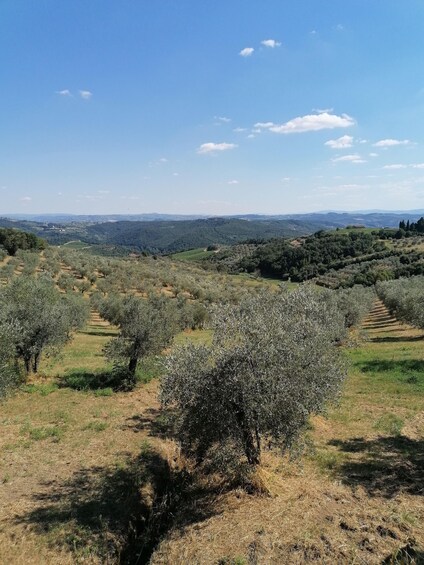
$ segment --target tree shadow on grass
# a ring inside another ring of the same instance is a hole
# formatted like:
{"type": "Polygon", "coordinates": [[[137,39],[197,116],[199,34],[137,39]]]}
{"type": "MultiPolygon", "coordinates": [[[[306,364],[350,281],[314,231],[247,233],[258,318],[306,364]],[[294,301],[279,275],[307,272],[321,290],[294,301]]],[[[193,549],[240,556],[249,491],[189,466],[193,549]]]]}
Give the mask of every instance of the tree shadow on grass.
{"type": "Polygon", "coordinates": [[[147,564],[155,548],[171,527],[184,528],[190,524],[206,519],[215,513],[213,502],[213,492],[199,486],[187,472],[173,470],[166,459],[146,446],[140,456],[122,465],[103,467],[93,467],[80,470],[69,480],[61,484],[54,481],[45,484],[49,491],[34,497],[39,506],[27,514],[17,518],[16,522],[25,524],[39,533],[48,534],[50,543],[61,548],[65,547],[72,552],[78,561],[95,557],[103,563],[147,564]]]}
{"type": "Polygon", "coordinates": [[[123,429],[129,429],[136,433],[147,431],[148,435],[153,437],[157,437],[161,439],[170,439],[175,438],[175,429],[174,420],[175,416],[172,410],[163,408],[160,409],[148,408],[143,415],[137,414],[126,419],[123,429]]]}
{"type": "Polygon", "coordinates": [[[406,371],[424,372],[424,360],[420,359],[398,360],[374,359],[374,360],[363,362],[359,362],[358,365],[363,373],[371,372],[387,372],[391,371],[408,372],[406,371]]]}
{"type": "Polygon", "coordinates": [[[355,438],[344,441],[340,440],[333,440],[329,443],[346,453],[362,455],[361,459],[350,459],[343,463],[339,469],[343,482],[352,486],[362,485],[370,495],[389,497],[401,492],[416,495],[424,495],[424,441],[411,439],[403,436],[389,436],[369,440],[362,438],[355,438]]]}
{"type": "Polygon", "coordinates": [[[77,333],[84,335],[92,336],[109,337],[116,337],[118,333],[117,331],[113,331],[91,330],[81,330],[77,333]]]}
{"type": "Polygon", "coordinates": [[[393,553],[387,556],[381,563],[381,565],[424,565],[424,551],[416,547],[411,543],[410,543],[398,549],[393,553]]]}
{"type": "Polygon", "coordinates": [[[421,335],[417,336],[408,336],[404,337],[400,336],[395,337],[393,336],[389,336],[370,338],[372,339],[368,340],[374,343],[393,343],[412,342],[423,341],[424,339],[424,335],[421,335]]]}
{"type": "Polygon", "coordinates": [[[122,379],[118,372],[112,370],[98,371],[89,371],[82,369],[78,369],[67,372],[60,380],[58,385],[62,388],[70,388],[74,390],[84,391],[105,389],[110,388],[114,390],[120,390],[122,383],[122,379]]]}

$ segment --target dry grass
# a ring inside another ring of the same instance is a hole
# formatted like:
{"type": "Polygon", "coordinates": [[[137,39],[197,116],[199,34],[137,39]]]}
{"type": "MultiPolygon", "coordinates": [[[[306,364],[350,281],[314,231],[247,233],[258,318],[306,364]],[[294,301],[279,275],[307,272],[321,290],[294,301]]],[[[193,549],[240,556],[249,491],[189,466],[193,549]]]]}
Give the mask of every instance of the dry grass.
{"type": "MultiPolygon", "coordinates": [[[[323,417],[315,418],[308,433],[305,456],[295,462],[266,451],[260,477],[270,494],[251,496],[243,491],[219,492],[212,484],[194,484],[191,476],[179,471],[183,464],[167,431],[166,416],[159,411],[156,380],[131,392],[99,396],[95,391],[81,392],[55,386],[53,376],[61,377],[67,368],[84,367],[92,370],[104,368],[101,348],[114,330],[93,317],[87,330],[68,345],[59,361],[44,364],[41,378],[0,406],[0,562],[13,564],[134,563],[141,553],[139,563],[168,564],[206,564],[337,563],[376,564],[404,549],[412,556],[409,562],[419,562],[418,551],[424,551],[423,469],[424,465],[423,370],[424,356],[422,332],[399,324],[378,304],[364,325],[367,340],[349,351],[353,366],[340,404],[323,417]]],[[[195,331],[190,337],[199,341],[211,337],[195,331]]]]}
{"type": "Polygon", "coordinates": [[[386,559],[391,563],[421,563],[424,558],[424,416],[423,380],[424,370],[423,334],[390,318],[379,302],[364,324],[366,342],[349,352],[353,365],[340,404],[325,417],[314,418],[308,437],[307,455],[296,462],[281,459],[273,453],[266,453],[262,476],[267,481],[270,497],[250,496],[243,492],[227,494],[217,498],[212,515],[207,519],[182,530],[175,530],[159,546],[152,559],[153,564],[280,563],[381,563],[386,559]]]}

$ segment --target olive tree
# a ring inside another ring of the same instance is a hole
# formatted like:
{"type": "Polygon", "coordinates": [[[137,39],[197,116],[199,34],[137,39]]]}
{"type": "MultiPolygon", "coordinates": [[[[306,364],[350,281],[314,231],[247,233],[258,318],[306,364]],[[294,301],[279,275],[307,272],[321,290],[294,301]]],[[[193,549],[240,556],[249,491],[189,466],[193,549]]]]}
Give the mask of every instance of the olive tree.
{"type": "Polygon", "coordinates": [[[379,282],[376,287],[378,296],[384,303],[390,312],[400,320],[420,328],[424,328],[424,277],[420,276],[416,276],[409,279],[400,279],[395,281],[379,282]]]}
{"type": "Polygon", "coordinates": [[[223,306],[215,314],[213,322],[213,340],[211,346],[190,344],[176,348],[166,359],[166,373],[161,382],[161,400],[164,406],[172,406],[176,412],[176,431],[183,450],[201,461],[213,450],[230,448],[251,466],[259,464],[264,440],[283,449],[291,448],[306,425],[310,414],[322,412],[327,401],[335,398],[345,375],[344,363],[340,349],[333,344],[343,328],[343,319],[332,305],[310,287],[302,287],[291,293],[265,292],[245,299],[238,307],[223,306]]]}
{"type": "Polygon", "coordinates": [[[14,344],[20,330],[19,325],[15,322],[9,322],[0,318],[0,400],[14,387],[18,384],[20,377],[20,372],[16,362],[15,363],[14,344]]]}
{"type": "Polygon", "coordinates": [[[146,299],[133,296],[121,297],[116,295],[102,301],[99,307],[100,315],[120,328],[120,334],[106,345],[105,350],[106,357],[116,364],[126,363],[129,376],[129,386],[135,386],[135,374],[139,360],[150,355],[159,354],[171,341],[178,329],[178,319],[176,310],[171,300],[164,297],[152,296],[146,299]]]}
{"type": "Polygon", "coordinates": [[[37,372],[41,356],[44,351],[54,352],[69,340],[72,332],[84,324],[88,316],[88,307],[85,301],[74,296],[63,295],[56,288],[51,278],[45,276],[37,278],[24,276],[14,278],[11,283],[0,290],[0,317],[7,322],[18,324],[20,329],[13,342],[15,359],[23,361],[26,374],[37,372]]]}

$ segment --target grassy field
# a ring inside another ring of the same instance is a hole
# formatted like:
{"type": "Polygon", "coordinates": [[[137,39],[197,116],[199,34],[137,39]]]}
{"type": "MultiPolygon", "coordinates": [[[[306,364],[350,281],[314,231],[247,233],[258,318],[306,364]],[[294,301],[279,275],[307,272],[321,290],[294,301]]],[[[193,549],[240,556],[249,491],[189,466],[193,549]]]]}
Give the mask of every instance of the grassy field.
{"type": "MultiPolygon", "coordinates": [[[[116,392],[88,379],[90,386],[77,390],[79,369],[83,377],[108,371],[101,349],[116,330],[93,316],[86,330],[80,331],[58,359],[44,360],[39,375],[0,406],[0,563],[23,564],[113,563],[194,564],[342,563],[363,564],[392,563],[421,563],[424,555],[424,364],[423,333],[391,319],[379,302],[359,332],[351,337],[356,345],[345,349],[352,364],[340,403],[329,410],[327,416],[312,419],[301,458],[292,460],[268,450],[260,474],[267,493],[253,496],[243,490],[229,491],[216,489],[211,482],[198,483],[183,471],[184,465],[157,400],[157,365],[140,370],[140,385],[131,393],[116,392]]],[[[194,331],[176,337],[177,344],[189,338],[198,342],[211,340],[210,332],[194,331]]]]}
{"type": "Polygon", "coordinates": [[[190,250],[177,253],[172,255],[172,259],[178,260],[191,261],[198,261],[214,254],[214,251],[208,251],[204,248],[197,248],[190,250]]]}

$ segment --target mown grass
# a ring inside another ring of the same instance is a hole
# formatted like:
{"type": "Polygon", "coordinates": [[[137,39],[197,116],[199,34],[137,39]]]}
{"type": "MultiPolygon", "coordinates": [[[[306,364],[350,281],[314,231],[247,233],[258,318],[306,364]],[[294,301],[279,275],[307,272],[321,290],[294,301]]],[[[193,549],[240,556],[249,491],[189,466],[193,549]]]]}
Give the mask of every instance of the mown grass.
{"type": "Polygon", "coordinates": [[[342,444],[336,445],[334,441],[343,441],[347,438],[359,438],[373,446],[375,453],[383,453],[387,446],[382,439],[380,443],[376,438],[387,438],[396,443],[397,439],[409,435],[413,438],[424,438],[424,422],[421,417],[424,411],[424,336],[422,332],[392,321],[385,326],[384,320],[372,320],[359,347],[349,349],[347,353],[350,363],[349,375],[339,404],[329,412],[327,418],[328,428],[324,431],[318,427],[315,439],[318,450],[316,461],[320,468],[326,467],[332,474],[347,468],[347,461],[360,458],[369,459],[367,450],[353,450],[346,444],[344,449],[342,444]]]}
{"type": "MultiPolygon", "coordinates": [[[[169,493],[165,488],[164,498],[156,498],[158,476],[165,476],[166,462],[158,453],[171,453],[167,460],[173,461],[172,442],[164,436],[154,379],[162,372],[160,360],[153,358],[140,367],[138,388],[132,393],[117,392],[102,379],[111,372],[102,355],[102,347],[117,330],[93,321],[68,344],[59,360],[44,360],[41,375],[0,406],[0,467],[0,562],[24,562],[23,556],[31,556],[33,563],[106,563],[132,562],[131,544],[139,551],[140,530],[164,540],[167,534],[154,522],[148,522],[152,500],[158,509],[169,493]],[[146,438],[157,451],[146,448],[146,438]]],[[[251,563],[256,549],[267,563],[269,547],[290,542],[290,552],[268,562],[308,562],[309,556],[300,558],[296,552],[313,545],[315,553],[325,551],[326,543],[332,559],[321,553],[322,562],[379,562],[406,545],[405,538],[419,540],[423,515],[416,500],[422,496],[424,430],[422,426],[424,357],[422,332],[396,324],[373,323],[357,347],[346,350],[352,364],[340,402],[323,417],[315,418],[308,432],[315,446],[297,467],[284,460],[278,473],[266,466],[266,479],[280,489],[275,497],[246,497],[238,492],[228,513],[225,504],[220,507],[213,531],[214,520],[202,521],[202,514],[186,518],[198,522],[185,538],[184,529],[169,536],[175,541],[180,535],[186,552],[198,542],[201,559],[179,558],[162,562],[251,563]],[[370,551],[354,561],[366,538],[370,551]],[[393,540],[384,528],[398,536],[393,540]],[[247,544],[240,542],[240,530],[247,544]],[[377,526],[384,535],[376,534],[377,526]]],[[[208,329],[179,333],[174,342],[210,343],[212,335],[208,329]]]]}

